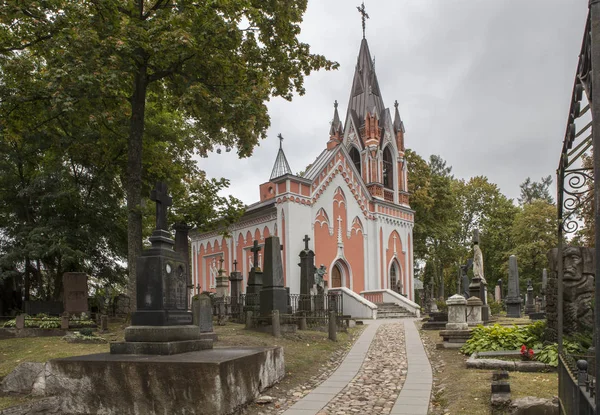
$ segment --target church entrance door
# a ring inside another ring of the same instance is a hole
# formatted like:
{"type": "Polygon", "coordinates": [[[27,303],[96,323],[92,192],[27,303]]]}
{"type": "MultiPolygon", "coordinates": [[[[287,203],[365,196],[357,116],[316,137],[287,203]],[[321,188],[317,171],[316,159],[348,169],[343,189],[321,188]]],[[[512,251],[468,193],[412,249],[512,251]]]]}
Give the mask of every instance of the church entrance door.
{"type": "Polygon", "coordinates": [[[396,263],[397,262],[393,262],[390,267],[389,277],[390,289],[400,294],[402,294],[403,289],[402,285],[402,281],[399,269],[396,263]]]}
{"type": "Polygon", "coordinates": [[[337,264],[333,266],[332,272],[331,283],[331,288],[341,287],[341,271],[338,265],[337,264]]]}

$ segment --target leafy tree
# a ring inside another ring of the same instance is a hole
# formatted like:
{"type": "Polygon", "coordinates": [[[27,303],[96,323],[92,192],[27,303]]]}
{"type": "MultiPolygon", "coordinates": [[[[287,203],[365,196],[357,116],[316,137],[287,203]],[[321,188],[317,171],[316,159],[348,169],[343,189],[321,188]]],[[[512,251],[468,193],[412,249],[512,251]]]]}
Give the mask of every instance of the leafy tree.
{"type": "Polygon", "coordinates": [[[536,200],[531,203],[524,205],[522,209],[516,214],[512,227],[512,232],[514,246],[510,253],[516,255],[518,259],[519,271],[520,279],[525,289],[527,279],[530,278],[539,285],[541,281],[542,270],[547,267],[547,251],[557,246],[557,217],[556,206],[545,201],[541,200],[536,200]]]}
{"type": "MultiPolygon", "coordinates": [[[[291,99],[294,92],[303,93],[303,80],[312,70],[337,68],[337,64],[309,51],[309,46],[298,41],[299,25],[306,8],[306,0],[291,0],[284,2],[268,2],[247,0],[198,2],[179,0],[107,0],[100,2],[76,2],[65,0],[53,0],[26,4],[8,3],[0,16],[1,72],[19,80],[35,75],[38,81],[37,88],[24,95],[5,91],[1,99],[8,107],[33,102],[45,103],[52,110],[45,122],[68,113],[90,111],[81,119],[102,123],[126,153],[120,175],[126,194],[129,279],[130,294],[135,300],[135,259],[142,250],[142,195],[148,194],[153,179],[170,174],[164,168],[156,171],[155,163],[175,166],[173,152],[188,162],[194,152],[204,156],[216,145],[235,147],[241,157],[249,156],[260,138],[264,138],[270,122],[265,103],[272,95],[291,99]],[[166,139],[151,142],[147,139],[149,109],[163,105],[163,119],[156,126],[171,132],[166,139]],[[158,156],[148,160],[153,149],[158,156]]],[[[183,180],[172,173],[172,181],[183,180]]]]}
{"type": "Polygon", "coordinates": [[[522,206],[526,204],[531,203],[535,200],[542,200],[552,204],[554,202],[549,190],[552,183],[552,177],[550,176],[540,178],[542,179],[538,182],[533,181],[528,177],[520,186],[521,192],[518,200],[520,205],[522,206]]]}
{"type": "Polygon", "coordinates": [[[480,243],[484,260],[484,273],[489,285],[493,286],[504,274],[505,266],[508,256],[507,252],[512,248],[512,236],[511,232],[513,221],[518,210],[513,204],[511,199],[506,198],[500,191],[497,185],[492,183],[484,175],[471,178],[468,182],[462,180],[455,182],[454,191],[457,195],[461,217],[460,234],[460,243],[465,249],[462,254],[468,257],[472,257],[472,236],[474,228],[480,229],[480,243]]]}

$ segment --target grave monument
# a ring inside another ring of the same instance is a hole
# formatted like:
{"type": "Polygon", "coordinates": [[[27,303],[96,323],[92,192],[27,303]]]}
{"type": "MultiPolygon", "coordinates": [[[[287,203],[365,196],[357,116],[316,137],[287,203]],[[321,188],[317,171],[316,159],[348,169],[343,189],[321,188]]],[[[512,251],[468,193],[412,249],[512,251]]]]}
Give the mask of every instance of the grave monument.
{"type": "Polygon", "coordinates": [[[64,311],[70,314],[88,313],[88,290],[87,277],[86,273],[76,272],[67,272],[63,274],[63,299],[64,311]]]}
{"type": "Polygon", "coordinates": [[[164,183],[158,183],[150,198],[156,203],[156,227],[150,239],[152,246],[144,251],[137,261],[137,310],[132,314],[130,327],[125,329],[125,342],[111,343],[110,349],[112,354],[149,354],[168,355],[212,348],[212,335],[206,336],[201,333],[198,326],[193,325],[192,311],[188,311],[188,273],[185,257],[182,253],[173,250],[174,242],[167,229],[167,208],[173,203],[164,183]]]}
{"type": "Polygon", "coordinates": [[[265,239],[265,248],[263,282],[263,286],[260,292],[260,312],[262,316],[270,315],[274,310],[278,310],[280,314],[286,314],[288,311],[288,297],[283,278],[283,267],[281,253],[282,248],[278,236],[271,236],[265,239]]]}
{"type": "Polygon", "coordinates": [[[535,312],[535,303],[534,299],[533,288],[531,279],[527,279],[527,284],[526,303],[524,312],[527,316],[528,315],[535,312]]]}
{"type": "Polygon", "coordinates": [[[489,321],[490,313],[489,306],[487,302],[487,282],[484,276],[484,271],[483,256],[479,244],[480,240],[479,235],[479,229],[474,229],[473,234],[473,277],[469,286],[469,295],[470,297],[474,296],[479,298],[482,302],[481,316],[484,323],[489,321]]]}
{"type": "Polygon", "coordinates": [[[508,290],[508,294],[505,301],[507,310],[507,317],[516,318],[521,318],[521,307],[522,301],[520,295],[519,280],[517,260],[516,256],[512,255],[509,258],[509,271],[508,290]]]}
{"type": "Polygon", "coordinates": [[[315,274],[317,270],[314,263],[314,259],[315,255],[313,251],[309,249],[308,244],[310,238],[306,234],[303,240],[305,243],[305,248],[300,253],[300,263],[298,264],[300,267],[300,298],[299,307],[301,311],[310,311],[312,307],[310,295],[315,285],[315,274]]]}

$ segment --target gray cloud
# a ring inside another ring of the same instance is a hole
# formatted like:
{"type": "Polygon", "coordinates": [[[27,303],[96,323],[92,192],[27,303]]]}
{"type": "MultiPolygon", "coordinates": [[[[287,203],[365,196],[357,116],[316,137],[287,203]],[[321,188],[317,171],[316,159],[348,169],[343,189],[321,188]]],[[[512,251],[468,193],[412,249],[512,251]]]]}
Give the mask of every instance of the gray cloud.
{"type": "MultiPolygon", "coordinates": [[[[518,197],[520,184],[528,175],[535,179],[555,173],[587,11],[587,0],[367,0],[367,35],[385,104],[391,108],[396,98],[406,127],[406,145],[425,158],[432,154],[440,154],[452,167],[457,178],[485,175],[512,199],[518,197]]],[[[306,79],[306,94],[289,102],[275,98],[268,104],[272,123],[268,136],[249,159],[238,160],[234,153],[213,154],[199,163],[212,176],[231,179],[230,192],[249,204],[258,200],[258,185],[268,180],[279,144],[276,136],[280,131],[285,138],[284,148],[293,172],[302,171],[325,148],[335,99],[340,102],[340,115],[345,115],[357,55],[362,35],[360,17],[355,7],[360,3],[346,0],[310,0],[302,27],[301,41],[309,43],[313,52],[323,54],[341,64],[339,71],[315,73],[306,79]]]]}

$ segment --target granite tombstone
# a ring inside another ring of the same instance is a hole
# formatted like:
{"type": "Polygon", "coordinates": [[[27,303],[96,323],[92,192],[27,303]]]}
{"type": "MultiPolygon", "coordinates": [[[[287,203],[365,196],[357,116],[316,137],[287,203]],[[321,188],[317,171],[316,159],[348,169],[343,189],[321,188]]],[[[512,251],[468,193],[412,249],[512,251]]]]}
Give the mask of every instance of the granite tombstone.
{"type": "Polygon", "coordinates": [[[517,318],[521,318],[521,307],[522,301],[520,297],[519,278],[517,260],[516,256],[512,255],[509,258],[509,271],[508,290],[508,294],[505,301],[507,309],[507,317],[517,318]]]}
{"type": "Polygon", "coordinates": [[[286,288],[284,287],[283,272],[283,267],[281,253],[281,247],[278,236],[271,236],[265,239],[265,248],[264,267],[263,286],[260,292],[260,311],[262,315],[270,315],[273,310],[278,310],[280,314],[286,314],[288,310],[288,298],[286,288]]]}
{"type": "Polygon", "coordinates": [[[64,311],[70,314],[87,313],[88,311],[88,291],[87,276],[85,273],[75,272],[67,272],[63,274],[63,293],[64,311]]]}

